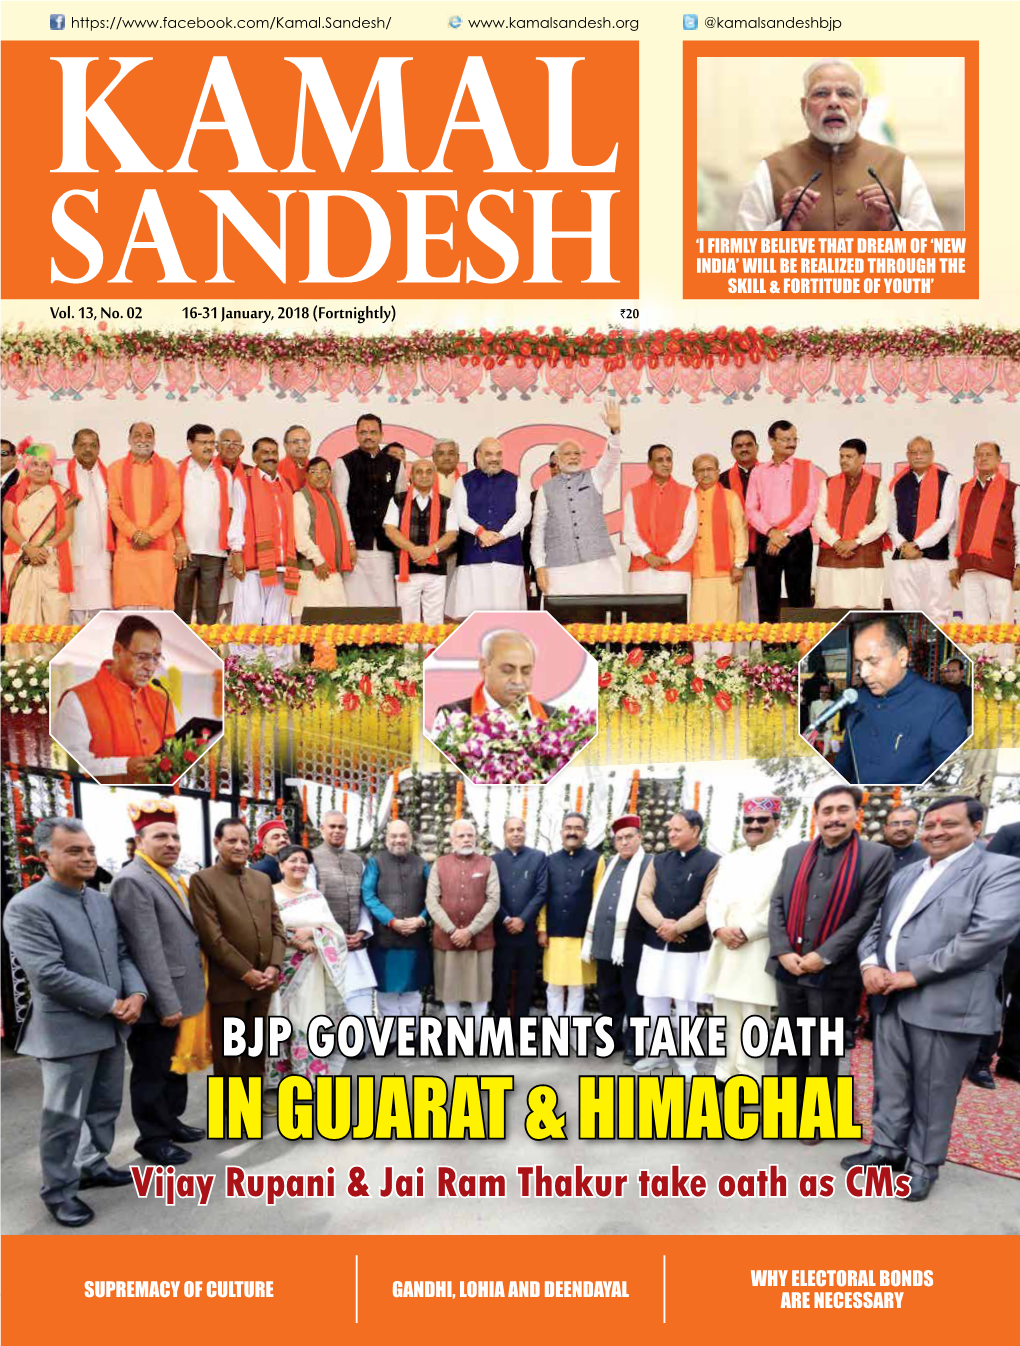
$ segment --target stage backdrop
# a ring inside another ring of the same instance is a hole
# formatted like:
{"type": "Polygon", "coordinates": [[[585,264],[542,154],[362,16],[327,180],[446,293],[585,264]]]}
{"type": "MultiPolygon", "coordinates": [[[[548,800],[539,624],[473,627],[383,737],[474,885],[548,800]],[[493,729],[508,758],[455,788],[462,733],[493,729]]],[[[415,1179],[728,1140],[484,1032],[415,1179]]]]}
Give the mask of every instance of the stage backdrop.
{"type": "Polygon", "coordinates": [[[730,437],[737,428],[754,430],[767,460],[766,427],[778,417],[793,421],[800,432],[800,451],[828,475],[838,471],[838,444],[849,436],[863,438],[869,446],[869,464],[887,482],[905,463],[905,444],[916,434],[932,439],[938,461],[964,481],[972,475],[972,448],[979,439],[1002,443],[1007,460],[1015,435],[1020,364],[990,356],[952,354],[911,360],[898,355],[832,358],[789,355],[769,365],[636,368],[632,363],[608,373],[601,359],[573,367],[508,363],[490,370],[449,359],[369,366],[231,360],[220,366],[193,360],[95,360],[73,369],[54,357],[27,370],[4,361],[2,390],[3,436],[18,442],[26,436],[53,443],[65,458],[75,429],[86,425],[98,431],[106,464],[126,454],[128,424],[142,418],[156,425],[158,451],[175,461],[186,454],[186,429],[195,421],[240,430],[248,446],[261,434],[281,440],[289,424],[302,423],[312,434],[314,449],[331,460],[355,446],[354,425],[358,415],[371,410],[383,419],[385,441],[400,440],[411,458],[427,454],[437,436],[457,439],[466,471],[474,445],[485,435],[502,439],[505,467],[527,476],[533,490],[548,478],[548,454],[563,437],[578,439],[590,466],[604,448],[601,405],[608,394],[623,402],[623,463],[605,498],[608,523],[625,564],[627,557],[620,543],[623,495],[644,477],[647,449],[659,441],[674,447],[676,478],[689,485],[694,456],[710,450],[728,467],[730,437]]]}

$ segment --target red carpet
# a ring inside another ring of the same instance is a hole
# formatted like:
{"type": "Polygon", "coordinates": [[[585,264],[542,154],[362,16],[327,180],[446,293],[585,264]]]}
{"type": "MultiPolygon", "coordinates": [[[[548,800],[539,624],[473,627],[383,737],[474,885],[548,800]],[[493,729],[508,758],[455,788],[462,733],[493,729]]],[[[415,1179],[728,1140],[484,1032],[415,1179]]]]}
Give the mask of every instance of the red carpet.
{"type": "MultiPolygon", "coordinates": [[[[996,1077],[998,1087],[994,1091],[979,1088],[965,1080],[959,1094],[948,1156],[949,1161],[997,1175],[1020,1179],[1020,1083],[996,1077]]],[[[863,1128],[864,1139],[870,1140],[873,1091],[872,1043],[865,1040],[858,1043],[852,1056],[852,1072],[855,1078],[856,1115],[863,1128]]]]}

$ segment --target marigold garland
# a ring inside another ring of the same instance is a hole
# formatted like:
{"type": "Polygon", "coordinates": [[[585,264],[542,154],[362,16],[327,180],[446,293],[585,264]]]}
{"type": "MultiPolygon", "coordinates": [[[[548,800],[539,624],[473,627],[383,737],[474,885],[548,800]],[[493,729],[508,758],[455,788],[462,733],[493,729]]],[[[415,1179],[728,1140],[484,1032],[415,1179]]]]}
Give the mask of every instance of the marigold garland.
{"type": "Polygon", "coordinates": [[[285,334],[233,330],[111,331],[102,322],[93,330],[79,328],[7,330],[0,337],[0,358],[13,365],[38,364],[57,356],[67,367],[80,366],[97,357],[191,360],[222,366],[226,361],[312,363],[322,367],[350,365],[373,367],[447,358],[489,369],[512,362],[519,366],[587,365],[591,359],[602,359],[609,371],[631,364],[636,368],[678,365],[687,366],[772,361],[787,356],[833,358],[890,355],[919,359],[962,353],[1020,360],[1020,331],[975,324],[951,324],[943,327],[827,329],[813,327],[780,331],[772,326],[742,328],[632,330],[616,327],[575,332],[559,326],[530,329],[417,331],[404,335],[355,336],[330,332],[285,334]]]}

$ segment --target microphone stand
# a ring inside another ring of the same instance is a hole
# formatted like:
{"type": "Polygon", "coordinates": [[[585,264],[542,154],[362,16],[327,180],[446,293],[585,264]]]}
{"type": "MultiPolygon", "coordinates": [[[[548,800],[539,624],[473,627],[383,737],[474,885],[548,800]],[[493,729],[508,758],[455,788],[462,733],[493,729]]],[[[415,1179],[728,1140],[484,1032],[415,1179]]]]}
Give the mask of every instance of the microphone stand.
{"type": "Polygon", "coordinates": [[[888,192],[878,175],[872,167],[868,167],[867,172],[870,177],[877,183],[892,214],[898,230],[903,231],[903,225],[898,213],[888,192]]]}
{"type": "Polygon", "coordinates": [[[781,231],[787,231],[791,220],[809,188],[822,176],[821,171],[818,171],[811,177],[801,190],[796,200],[790,210],[784,218],[782,222],[781,231]]]}

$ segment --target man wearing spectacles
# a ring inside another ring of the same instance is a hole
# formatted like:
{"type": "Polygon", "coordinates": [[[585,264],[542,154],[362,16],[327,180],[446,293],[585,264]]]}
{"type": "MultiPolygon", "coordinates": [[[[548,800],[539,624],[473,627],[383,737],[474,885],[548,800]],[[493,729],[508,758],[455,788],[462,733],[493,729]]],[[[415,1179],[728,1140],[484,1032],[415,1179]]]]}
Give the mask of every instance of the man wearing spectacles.
{"type": "Polygon", "coordinates": [[[122,618],[115,632],[111,659],[103,662],[95,677],[66,691],[51,716],[51,735],[97,782],[109,784],[149,784],[149,772],[165,740],[175,734],[174,710],[167,692],[152,682],[162,662],[162,637],[159,627],[144,616],[132,615],[122,618]]]}

